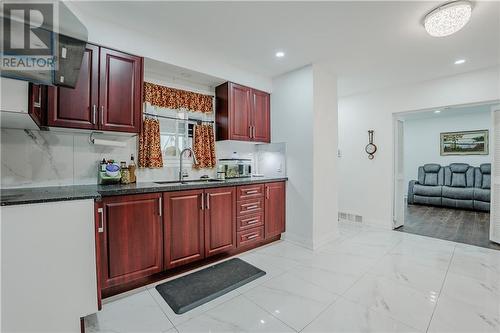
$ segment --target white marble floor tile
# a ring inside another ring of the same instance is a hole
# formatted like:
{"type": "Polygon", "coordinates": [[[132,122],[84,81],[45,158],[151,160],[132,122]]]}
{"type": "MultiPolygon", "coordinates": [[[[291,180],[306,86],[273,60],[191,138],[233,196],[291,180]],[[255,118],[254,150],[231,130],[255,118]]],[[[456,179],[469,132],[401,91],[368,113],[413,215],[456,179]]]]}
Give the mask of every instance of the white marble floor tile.
{"type": "Polygon", "coordinates": [[[145,291],[123,298],[107,304],[103,305],[103,310],[95,314],[85,318],[86,328],[87,332],[113,332],[117,333],[128,332],[156,332],[160,333],[168,331],[173,325],[155,301],[147,291],[145,291]]]}
{"type": "Polygon", "coordinates": [[[373,275],[380,276],[390,279],[402,285],[408,286],[427,294],[439,294],[446,275],[446,271],[425,266],[406,258],[398,256],[386,256],[373,267],[368,273],[373,275]]]}
{"type": "Polygon", "coordinates": [[[305,281],[296,277],[290,273],[286,273],[264,283],[257,287],[252,289],[244,294],[249,299],[272,314],[291,327],[297,330],[301,330],[317,316],[322,311],[335,300],[338,296],[314,284],[305,281]]]}
{"type": "Polygon", "coordinates": [[[325,289],[333,293],[341,295],[345,292],[359,279],[361,275],[350,274],[312,267],[299,266],[291,269],[288,273],[305,281],[309,282],[325,289]]]}
{"type": "Polygon", "coordinates": [[[403,241],[392,249],[387,255],[408,259],[420,264],[441,270],[447,270],[450,264],[453,255],[454,247],[447,244],[438,244],[431,241],[424,240],[418,241],[413,240],[411,241],[403,241]]]}
{"type": "Polygon", "coordinates": [[[386,230],[367,230],[369,231],[364,231],[357,235],[349,239],[349,240],[353,242],[373,245],[377,245],[394,246],[400,242],[403,238],[402,233],[393,232],[386,230]]]}
{"type": "Polygon", "coordinates": [[[492,249],[458,243],[455,250],[455,254],[463,254],[476,257],[481,259],[488,260],[500,260],[500,251],[492,249]]]}
{"type": "Polygon", "coordinates": [[[361,279],[350,289],[343,295],[349,300],[369,306],[373,310],[379,311],[387,315],[421,331],[425,331],[430,320],[437,300],[437,295],[431,293],[426,294],[404,285],[399,284],[392,280],[367,274],[361,279]]]}
{"type": "Polygon", "coordinates": [[[338,243],[331,243],[326,245],[319,250],[319,252],[326,253],[335,253],[351,255],[364,256],[369,258],[373,258],[377,259],[381,257],[387,253],[394,245],[381,244],[377,244],[361,243],[354,240],[345,240],[344,242],[338,243]]]}
{"type": "Polygon", "coordinates": [[[244,297],[239,296],[217,307],[206,312],[201,315],[182,324],[176,327],[180,333],[187,332],[295,332],[290,328],[259,307],[244,297]]]}
{"type": "Polygon", "coordinates": [[[377,259],[364,256],[344,254],[342,253],[322,253],[317,255],[310,261],[301,263],[305,266],[328,270],[335,272],[339,272],[361,276],[377,263],[377,259]]]}
{"type": "Polygon", "coordinates": [[[447,296],[479,308],[485,308],[500,314],[500,279],[491,279],[488,281],[483,281],[452,273],[448,273],[446,277],[445,283],[443,288],[442,295],[447,296]]]}
{"type": "Polygon", "coordinates": [[[500,280],[500,256],[489,254],[491,255],[482,254],[475,249],[464,250],[463,248],[457,250],[453,257],[449,271],[452,273],[466,276],[483,281],[500,280]]]}
{"type": "Polygon", "coordinates": [[[418,332],[417,330],[405,325],[378,311],[375,311],[366,306],[355,303],[345,299],[339,299],[301,332],[305,333],[326,332],[372,333],[409,332],[418,332]]]}
{"type": "Polygon", "coordinates": [[[461,332],[466,333],[493,332],[497,333],[500,332],[500,316],[499,312],[490,312],[445,296],[440,296],[437,306],[428,330],[429,333],[456,333],[461,332]]]}
{"type": "Polygon", "coordinates": [[[268,255],[281,258],[285,258],[294,261],[302,262],[310,260],[314,257],[315,253],[314,251],[292,244],[288,242],[281,242],[275,245],[263,247],[262,249],[259,249],[254,253],[262,255],[268,255]]]}
{"type": "Polygon", "coordinates": [[[213,300],[191,310],[182,314],[177,314],[172,310],[168,304],[158,292],[155,287],[148,287],[148,291],[165,314],[175,326],[176,326],[198,316],[207,311],[242,294],[236,290],[234,290],[213,300]]]}

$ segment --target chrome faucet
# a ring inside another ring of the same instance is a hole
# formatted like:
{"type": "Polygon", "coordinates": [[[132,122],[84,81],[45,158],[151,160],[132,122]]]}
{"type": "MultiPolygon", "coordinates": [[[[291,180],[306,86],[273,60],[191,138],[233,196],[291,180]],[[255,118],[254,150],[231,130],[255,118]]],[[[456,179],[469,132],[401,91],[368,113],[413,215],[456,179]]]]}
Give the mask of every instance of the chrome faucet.
{"type": "Polygon", "coordinates": [[[183,149],[180,154],[179,161],[180,170],[179,171],[179,181],[182,182],[183,182],[183,156],[186,151],[189,151],[193,159],[193,161],[196,165],[197,161],[194,151],[190,147],[183,149]]]}

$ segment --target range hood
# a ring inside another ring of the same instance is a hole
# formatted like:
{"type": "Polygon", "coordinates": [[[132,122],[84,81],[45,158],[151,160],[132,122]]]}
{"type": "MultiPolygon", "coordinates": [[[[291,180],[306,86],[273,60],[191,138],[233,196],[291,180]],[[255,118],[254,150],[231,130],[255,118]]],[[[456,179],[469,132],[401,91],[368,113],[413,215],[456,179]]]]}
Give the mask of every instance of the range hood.
{"type": "Polygon", "coordinates": [[[42,3],[4,3],[1,14],[2,24],[4,31],[2,38],[3,54],[2,52],[1,76],[16,79],[23,80],[39,84],[59,86],[74,88],[77,82],[80,69],[88,37],[87,29],[69,9],[60,1],[50,1],[42,3]]]}

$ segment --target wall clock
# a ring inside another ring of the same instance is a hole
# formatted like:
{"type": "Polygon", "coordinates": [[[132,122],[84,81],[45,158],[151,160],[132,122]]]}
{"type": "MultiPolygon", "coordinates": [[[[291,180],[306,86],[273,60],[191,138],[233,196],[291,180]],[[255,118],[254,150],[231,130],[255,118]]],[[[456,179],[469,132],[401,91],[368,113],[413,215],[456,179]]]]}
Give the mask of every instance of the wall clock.
{"type": "Polygon", "coordinates": [[[368,157],[371,161],[374,157],[374,155],[377,150],[377,146],[373,143],[373,138],[374,130],[368,130],[369,143],[366,145],[365,150],[368,155],[368,157]]]}

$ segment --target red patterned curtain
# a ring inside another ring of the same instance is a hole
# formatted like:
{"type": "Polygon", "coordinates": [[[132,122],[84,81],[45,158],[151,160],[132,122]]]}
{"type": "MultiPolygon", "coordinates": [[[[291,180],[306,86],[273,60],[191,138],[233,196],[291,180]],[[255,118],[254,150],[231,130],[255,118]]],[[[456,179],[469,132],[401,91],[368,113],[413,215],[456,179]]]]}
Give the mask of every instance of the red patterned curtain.
{"type": "Polygon", "coordinates": [[[215,144],[214,139],[214,131],[212,125],[194,125],[194,131],[193,150],[194,150],[197,162],[194,167],[198,169],[203,168],[212,168],[216,166],[215,144]]]}
{"type": "Polygon", "coordinates": [[[148,102],[152,105],[165,108],[174,109],[183,109],[194,112],[210,113],[213,112],[213,97],[211,96],[167,87],[147,82],[144,82],[144,94],[145,102],[148,102]]]}
{"type": "Polygon", "coordinates": [[[143,126],[139,141],[139,154],[138,163],[139,167],[158,168],[162,168],[163,166],[161,147],[161,142],[159,122],[157,119],[147,118],[143,120],[143,126]]]}

